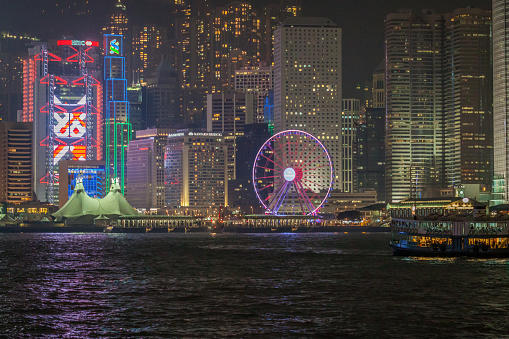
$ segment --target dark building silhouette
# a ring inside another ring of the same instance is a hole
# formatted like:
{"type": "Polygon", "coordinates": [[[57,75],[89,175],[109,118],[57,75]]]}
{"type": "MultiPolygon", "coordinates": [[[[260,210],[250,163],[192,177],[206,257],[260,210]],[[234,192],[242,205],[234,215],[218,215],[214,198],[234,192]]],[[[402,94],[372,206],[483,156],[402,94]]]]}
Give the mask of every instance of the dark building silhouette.
{"type": "Polygon", "coordinates": [[[358,129],[357,140],[357,175],[358,183],[357,190],[362,191],[368,189],[375,189],[377,193],[377,201],[385,201],[385,108],[366,108],[365,122],[361,123],[358,129]]]}
{"type": "Polygon", "coordinates": [[[138,84],[127,88],[127,99],[129,102],[129,110],[130,120],[133,130],[133,131],[137,131],[147,129],[146,104],[146,87],[138,84]],[[145,98],[145,100],[142,99],[145,98]]]}
{"type": "Polygon", "coordinates": [[[251,206],[254,213],[260,213],[264,212],[261,208],[253,186],[252,177],[253,166],[257,153],[262,145],[270,138],[267,124],[250,124],[244,125],[244,136],[237,138],[236,147],[236,169],[237,167],[236,180],[229,180],[229,205],[232,209],[240,207],[242,211],[251,213],[251,206]]]}
{"type": "Polygon", "coordinates": [[[151,128],[174,128],[182,122],[178,106],[179,98],[179,90],[177,82],[177,74],[170,61],[164,56],[155,70],[147,80],[146,92],[147,104],[147,125],[151,128]]]}

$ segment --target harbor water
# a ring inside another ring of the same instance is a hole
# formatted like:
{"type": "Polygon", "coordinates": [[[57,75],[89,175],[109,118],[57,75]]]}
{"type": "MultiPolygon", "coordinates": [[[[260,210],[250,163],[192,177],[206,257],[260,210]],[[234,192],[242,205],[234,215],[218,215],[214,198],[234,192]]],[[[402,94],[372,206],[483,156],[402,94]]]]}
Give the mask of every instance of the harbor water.
{"type": "Polygon", "coordinates": [[[166,234],[74,234],[0,234],[0,337],[12,338],[35,337],[54,338],[207,337],[316,337],[403,338],[458,337],[496,338],[509,337],[509,259],[435,258],[394,257],[389,247],[390,234],[383,233],[212,234],[208,233],[166,234]]]}

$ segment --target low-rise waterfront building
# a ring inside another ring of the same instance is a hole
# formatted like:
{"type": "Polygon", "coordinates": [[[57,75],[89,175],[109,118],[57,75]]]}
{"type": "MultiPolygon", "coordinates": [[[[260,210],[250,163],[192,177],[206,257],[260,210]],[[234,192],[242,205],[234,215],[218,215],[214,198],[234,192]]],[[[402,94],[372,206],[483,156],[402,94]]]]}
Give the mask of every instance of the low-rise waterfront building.
{"type": "Polygon", "coordinates": [[[357,192],[338,192],[332,191],[326,202],[320,211],[321,214],[325,214],[332,213],[336,214],[340,212],[351,210],[356,210],[363,207],[377,203],[377,196],[376,191],[370,190],[365,191],[357,192]]]}

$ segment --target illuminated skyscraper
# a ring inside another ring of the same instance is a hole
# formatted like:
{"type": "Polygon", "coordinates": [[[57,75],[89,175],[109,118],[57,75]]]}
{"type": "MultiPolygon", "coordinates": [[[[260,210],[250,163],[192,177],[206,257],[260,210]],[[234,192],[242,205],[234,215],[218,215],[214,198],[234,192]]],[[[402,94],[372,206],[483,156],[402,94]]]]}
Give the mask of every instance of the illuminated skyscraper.
{"type": "Polygon", "coordinates": [[[214,16],[213,29],[214,34],[213,39],[212,51],[213,63],[213,79],[212,86],[209,93],[213,93],[219,91],[230,90],[234,89],[235,71],[243,67],[250,66],[257,66],[259,62],[260,38],[260,23],[257,12],[253,9],[250,3],[246,1],[231,1],[226,8],[217,8],[214,16]]]}
{"type": "Polygon", "coordinates": [[[264,109],[265,101],[269,93],[269,91],[273,89],[273,67],[266,67],[261,66],[257,67],[246,67],[236,71],[235,74],[235,92],[250,93],[254,94],[256,105],[255,115],[253,119],[254,122],[260,123],[264,122],[264,109]]]}
{"type": "Polygon", "coordinates": [[[493,107],[493,117],[494,127],[493,131],[494,143],[494,185],[493,189],[495,194],[494,198],[496,204],[505,203],[509,203],[509,140],[507,137],[508,133],[509,103],[509,61],[506,56],[509,55],[509,0],[493,0],[493,107]]]}
{"type": "Polygon", "coordinates": [[[182,86],[181,97],[181,108],[183,116],[190,123],[200,127],[204,121],[204,115],[206,99],[206,94],[221,92],[234,89],[235,71],[243,67],[258,65],[260,44],[259,21],[257,13],[247,1],[233,1],[226,6],[213,10],[207,1],[189,0],[183,0],[178,3],[176,39],[178,44],[177,61],[179,76],[179,82],[182,86]]]}
{"type": "Polygon", "coordinates": [[[452,14],[436,14],[431,11],[424,11],[418,15],[406,10],[388,15],[386,19],[386,51],[387,155],[386,160],[387,202],[396,202],[411,196],[421,197],[420,193],[432,188],[441,188],[473,184],[486,187],[490,185],[492,176],[492,138],[490,52],[490,15],[488,11],[467,8],[455,10],[452,14]]]}
{"type": "Polygon", "coordinates": [[[23,121],[33,121],[35,146],[34,155],[35,171],[34,176],[37,198],[41,201],[47,201],[54,204],[58,204],[58,164],[60,160],[97,160],[102,158],[102,94],[101,74],[99,70],[99,45],[97,41],[59,40],[51,43],[39,43],[29,49],[29,57],[24,60],[23,81],[23,121]]]}
{"type": "Polygon", "coordinates": [[[387,202],[396,202],[422,191],[426,187],[443,186],[444,159],[443,134],[443,92],[442,81],[443,39],[444,23],[442,15],[424,12],[420,15],[413,15],[411,11],[400,11],[399,13],[389,14],[385,20],[386,43],[387,145],[386,175],[387,191],[387,202]]]}
{"type": "Polygon", "coordinates": [[[146,87],[142,87],[139,83],[135,85],[127,88],[127,99],[129,102],[129,112],[130,122],[132,126],[134,131],[142,130],[147,128],[146,109],[146,102],[143,101],[143,96],[146,91],[146,87]]]}
{"type": "Polygon", "coordinates": [[[227,148],[220,133],[196,133],[187,131],[168,135],[168,143],[166,147],[165,158],[166,204],[168,208],[179,208],[186,207],[190,209],[198,209],[204,212],[208,209],[219,209],[219,207],[228,205],[228,177],[226,168],[227,156],[227,148]]]}
{"type": "Polygon", "coordinates": [[[281,0],[279,4],[273,4],[263,7],[261,16],[260,27],[261,37],[260,54],[260,58],[263,63],[268,66],[273,65],[274,36],[274,32],[287,18],[301,15],[302,9],[302,0],[281,0]]]}
{"type": "Polygon", "coordinates": [[[20,203],[34,200],[33,161],[34,157],[33,146],[33,123],[29,122],[10,122],[0,121],[0,202],[15,203],[20,203]]]}
{"type": "Polygon", "coordinates": [[[181,86],[181,92],[180,109],[185,122],[199,124],[204,116],[205,103],[208,90],[212,83],[212,64],[211,60],[212,28],[212,15],[210,6],[208,0],[180,0],[176,5],[176,37],[178,48],[177,47],[178,82],[181,86]]]}
{"type": "Polygon", "coordinates": [[[327,18],[293,17],[286,20],[282,26],[275,31],[274,66],[274,128],[275,132],[291,129],[303,130],[313,135],[323,143],[331,155],[335,170],[335,176],[334,189],[342,190],[341,173],[341,156],[342,142],[341,138],[342,82],[342,56],[341,29],[334,23],[327,18]]]}
{"type": "Polygon", "coordinates": [[[224,136],[224,141],[228,148],[228,157],[227,161],[228,175],[229,180],[236,179],[236,139],[244,134],[244,125],[253,123],[253,113],[255,110],[255,103],[253,93],[216,93],[207,95],[207,132],[219,132],[224,136]]]}
{"type": "Polygon", "coordinates": [[[164,208],[166,202],[165,195],[164,163],[165,147],[167,143],[167,139],[170,129],[148,129],[136,132],[136,138],[130,142],[127,151],[126,192],[125,196],[129,203],[136,208],[148,210],[164,208]]]}
{"type": "Polygon", "coordinates": [[[366,110],[366,115],[363,121],[359,125],[357,137],[357,190],[360,192],[372,189],[376,190],[377,194],[377,201],[381,202],[385,202],[385,196],[386,192],[385,185],[385,108],[378,108],[368,107],[366,110]]]}
{"type": "Polygon", "coordinates": [[[3,31],[0,34],[0,120],[16,121],[16,116],[17,110],[21,107],[22,103],[23,66],[23,61],[26,55],[26,45],[33,41],[38,41],[38,39],[27,35],[14,34],[3,31]]]}
{"type": "Polygon", "coordinates": [[[167,29],[162,27],[158,27],[154,25],[146,25],[144,26],[134,26],[132,30],[133,35],[132,42],[132,76],[133,83],[140,83],[145,86],[147,78],[157,67],[163,55],[168,54],[168,46],[167,29]]]}
{"type": "Polygon", "coordinates": [[[120,35],[104,35],[104,52],[105,50],[104,65],[105,95],[105,143],[106,177],[109,183],[111,178],[120,178],[120,185],[123,194],[125,187],[125,178],[126,152],[128,144],[131,139],[132,127],[129,121],[129,103],[127,100],[127,81],[125,75],[125,59],[123,56],[123,37],[120,35]]]}
{"type": "Polygon", "coordinates": [[[106,25],[102,29],[102,34],[106,34],[121,35],[124,37],[124,56],[126,59],[126,77],[128,81],[128,85],[132,83],[131,60],[132,57],[131,52],[131,45],[132,37],[131,30],[129,30],[129,20],[126,13],[126,7],[122,1],[123,0],[117,0],[112,11],[110,12],[109,20],[106,25]]]}
{"type": "MultiPolygon", "coordinates": [[[[343,99],[342,122],[342,162],[341,166],[343,182],[343,192],[353,193],[357,185],[357,160],[356,156],[357,150],[357,131],[359,122],[360,102],[358,99],[343,99]]],[[[336,171],[340,169],[336,167],[336,171]]]]}
{"type": "Polygon", "coordinates": [[[110,34],[121,35],[125,36],[128,32],[129,26],[129,21],[126,15],[126,8],[122,1],[123,0],[117,0],[115,7],[110,16],[109,21],[106,26],[103,27],[102,32],[104,34],[110,34]]]}
{"type": "MultiPolygon", "coordinates": [[[[444,53],[446,58],[445,85],[445,161],[447,186],[466,185],[472,184],[479,185],[489,190],[492,185],[493,175],[493,117],[492,113],[493,97],[491,58],[491,15],[490,11],[474,8],[456,9],[452,14],[446,15],[446,48],[444,53]]],[[[475,195],[479,199],[481,195],[475,195]]]]}

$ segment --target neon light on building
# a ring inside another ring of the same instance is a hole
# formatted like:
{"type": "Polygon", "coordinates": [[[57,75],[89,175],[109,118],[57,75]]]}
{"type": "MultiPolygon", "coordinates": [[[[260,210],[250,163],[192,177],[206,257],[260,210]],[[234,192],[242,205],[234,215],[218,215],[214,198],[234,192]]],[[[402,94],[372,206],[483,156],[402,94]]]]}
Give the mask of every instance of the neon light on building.
{"type": "Polygon", "coordinates": [[[99,53],[98,42],[75,40],[58,40],[56,44],[40,43],[29,49],[29,56],[24,63],[24,100],[22,121],[34,121],[34,136],[37,143],[35,150],[35,188],[37,196],[41,201],[47,201],[54,204],[58,202],[58,188],[59,182],[58,165],[61,160],[101,160],[102,154],[102,85],[97,79],[100,75],[98,62],[99,53]]]}
{"type": "Polygon", "coordinates": [[[125,186],[125,177],[126,153],[129,142],[132,138],[132,127],[129,121],[129,103],[127,99],[127,82],[125,74],[125,59],[123,56],[123,35],[105,34],[103,39],[104,43],[104,50],[108,52],[104,58],[105,101],[105,138],[106,146],[105,150],[106,170],[106,177],[108,181],[113,178],[119,178],[122,191],[124,194],[125,186]]]}
{"type": "Polygon", "coordinates": [[[92,41],[86,40],[88,41],[74,40],[58,40],[57,43],[58,46],[80,46],[95,47],[99,47],[99,43],[96,41],[92,41]]]}
{"type": "Polygon", "coordinates": [[[91,197],[97,198],[101,198],[105,196],[105,186],[104,188],[106,182],[104,178],[105,174],[105,170],[104,166],[101,167],[97,166],[97,168],[69,168],[68,173],[69,178],[68,189],[68,198],[70,198],[73,193],[77,178],[82,178],[86,193],[91,197]]]}
{"type": "Polygon", "coordinates": [[[32,59],[25,59],[23,62],[23,107],[22,122],[29,122],[33,121],[34,103],[34,94],[35,72],[35,61],[32,59]]]}
{"type": "Polygon", "coordinates": [[[109,50],[109,54],[121,55],[120,54],[120,46],[119,42],[115,39],[111,40],[110,41],[109,50]]]}

